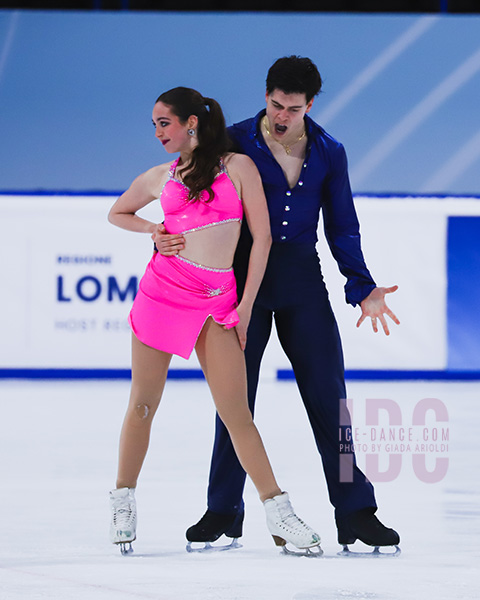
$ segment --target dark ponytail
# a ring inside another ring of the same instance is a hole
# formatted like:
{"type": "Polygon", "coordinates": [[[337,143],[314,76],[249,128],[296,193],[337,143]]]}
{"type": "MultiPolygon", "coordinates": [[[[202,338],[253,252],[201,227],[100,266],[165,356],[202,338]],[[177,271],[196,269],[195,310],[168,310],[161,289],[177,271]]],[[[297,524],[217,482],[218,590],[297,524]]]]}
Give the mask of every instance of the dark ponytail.
{"type": "Polygon", "coordinates": [[[160,95],[156,102],[161,102],[170,107],[171,111],[178,117],[181,123],[185,123],[191,115],[196,115],[198,119],[198,126],[196,132],[198,139],[198,144],[192,152],[192,159],[188,166],[188,171],[182,173],[183,181],[189,189],[189,200],[197,199],[202,191],[207,190],[210,202],[213,198],[214,194],[211,187],[218,170],[221,157],[228,151],[229,143],[223,112],[219,104],[213,99],[204,97],[198,92],[190,88],[177,87],[160,95]]]}

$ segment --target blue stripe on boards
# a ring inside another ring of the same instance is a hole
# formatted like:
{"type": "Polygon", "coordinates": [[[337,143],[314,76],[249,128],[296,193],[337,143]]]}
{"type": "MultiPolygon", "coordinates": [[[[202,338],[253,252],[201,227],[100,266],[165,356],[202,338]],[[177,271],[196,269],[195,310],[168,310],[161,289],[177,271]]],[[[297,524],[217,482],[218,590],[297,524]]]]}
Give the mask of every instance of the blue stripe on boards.
{"type": "MultiPolygon", "coordinates": [[[[0,373],[0,379],[45,380],[93,380],[97,379],[110,380],[129,380],[132,372],[128,369],[92,369],[18,368],[1,368],[0,373]]],[[[370,381],[401,381],[428,380],[475,381],[480,380],[480,370],[453,370],[347,370],[345,376],[347,380],[370,381]]],[[[204,376],[200,369],[169,369],[168,380],[203,380],[204,376]]],[[[295,379],[292,369],[278,369],[277,374],[277,381],[291,381],[295,379]]]]}
{"type": "Polygon", "coordinates": [[[480,295],[480,217],[472,216],[450,216],[448,220],[447,247],[447,346],[448,350],[447,365],[448,369],[465,370],[480,370],[480,315],[478,307],[478,299],[480,295]]]}
{"type": "MultiPolygon", "coordinates": [[[[421,194],[410,192],[386,192],[382,193],[362,192],[354,192],[354,199],[390,199],[394,200],[401,199],[407,200],[414,199],[447,200],[452,198],[456,198],[474,200],[480,200],[480,195],[474,194],[438,193],[429,193],[421,194]]],[[[14,190],[0,189],[0,196],[82,196],[86,197],[91,196],[108,196],[117,197],[124,193],[125,190],[108,190],[104,189],[94,190],[84,190],[56,189],[48,190],[44,189],[32,190],[14,190]]]]}
{"type": "MultiPolygon", "coordinates": [[[[393,369],[389,370],[345,370],[345,380],[370,381],[402,381],[429,380],[433,381],[438,380],[465,381],[480,380],[480,370],[472,371],[448,370],[398,370],[393,369]]],[[[277,374],[277,380],[294,380],[295,377],[292,369],[278,369],[277,374]]]]}
{"type": "MultiPolygon", "coordinates": [[[[47,380],[62,380],[71,379],[75,380],[86,379],[104,379],[108,380],[131,379],[131,369],[86,369],[64,368],[2,368],[0,371],[0,379],[24,379],[47,380]]],[[[168,379],[204,379],[203,372],[199,369],[170,369],[168,373],[168,379]]]]}
{"type": "Polygon", "coordinates": [[[118,197],[126,190],[121,191],[111,190],[86,190],[82,191],[68,190],[40,190],[0,190],[0,196],[54,196],[61,196],[86,197],[91,196],[95,197],[100,196],[107,196],[118,197]]]}

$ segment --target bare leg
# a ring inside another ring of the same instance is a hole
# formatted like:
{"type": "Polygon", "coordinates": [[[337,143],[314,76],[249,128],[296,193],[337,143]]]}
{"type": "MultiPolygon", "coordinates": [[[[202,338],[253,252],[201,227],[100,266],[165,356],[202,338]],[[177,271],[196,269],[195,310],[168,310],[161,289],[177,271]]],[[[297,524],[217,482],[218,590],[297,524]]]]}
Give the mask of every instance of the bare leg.
{"type": "Polygon", "coordinates": [[[244,356],[239,344],[235,330],[226,330],[209,317],[197,341],[196,352],[210,388],[218,414],[228,430],[236,453],[242,466],[253,481],[262,502],[281,493],[275,478],[261,439],[248,407],[246,373],[244,356]]]}
{"type": "Polygon", "coordinates": [[[151,425],[162,395],[171,359],[171,355],[152,348],[143,344],[132,333],[132,381],[130,398],[121,433],[117,482],[117,488],[127,487],[136,488],[137,481],[149,444],[151,425]]]}

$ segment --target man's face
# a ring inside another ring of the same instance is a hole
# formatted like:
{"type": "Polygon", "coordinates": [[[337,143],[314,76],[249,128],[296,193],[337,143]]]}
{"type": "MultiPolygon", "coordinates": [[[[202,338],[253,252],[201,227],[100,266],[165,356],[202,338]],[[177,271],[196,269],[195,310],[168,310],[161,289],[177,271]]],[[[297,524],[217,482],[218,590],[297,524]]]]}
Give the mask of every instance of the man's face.
{"type": "Polygon", "coordinates": [[[310,111],[313,103],[313,99],[307,103],[305,94],[301,93],[294,93],[288,94],[276,88],[271,94],[266,93],[266,112],[271,133],[278,139],[286,138],[295,133],[302,132],[304,127],[303,120],[306,113],[310,111]]]}

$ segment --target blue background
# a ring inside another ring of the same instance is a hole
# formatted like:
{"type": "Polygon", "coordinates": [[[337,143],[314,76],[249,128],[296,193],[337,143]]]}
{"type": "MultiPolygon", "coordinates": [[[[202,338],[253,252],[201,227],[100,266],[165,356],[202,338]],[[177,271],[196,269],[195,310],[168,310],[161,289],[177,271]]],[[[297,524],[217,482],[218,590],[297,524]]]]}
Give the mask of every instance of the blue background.
{"type": "Polygon", "coordinates": [[[168,158],[154,137],[150,119],[153,102],[161,92],[178,85],[190,86],[221,101],[229,124],[250,116],[264,106],[265,73],[276,58],[290,54],[309,56],[317,63],[324,80],[324,92],[316,99],[311,115],[346,145],[355,192],[480,194],[480,16],[463,16],[298,14],[122,13],[15,11],[0,11],[0,190],[124,190],[138,173],[168,158]],[[436,88],[473,56],[473,68],[460,87],[424,117],[367,175],[358,174],[358,167],[369,152],[431,94],[437,99],[436,88]],[[370,79],[334,117],[323,122],[322,115],[359,76],[389,54],[390,47],[420,26],[425,30],[370,79]],[[441,185],[425,185],[478,133],[473,162],[441,185]]]}

